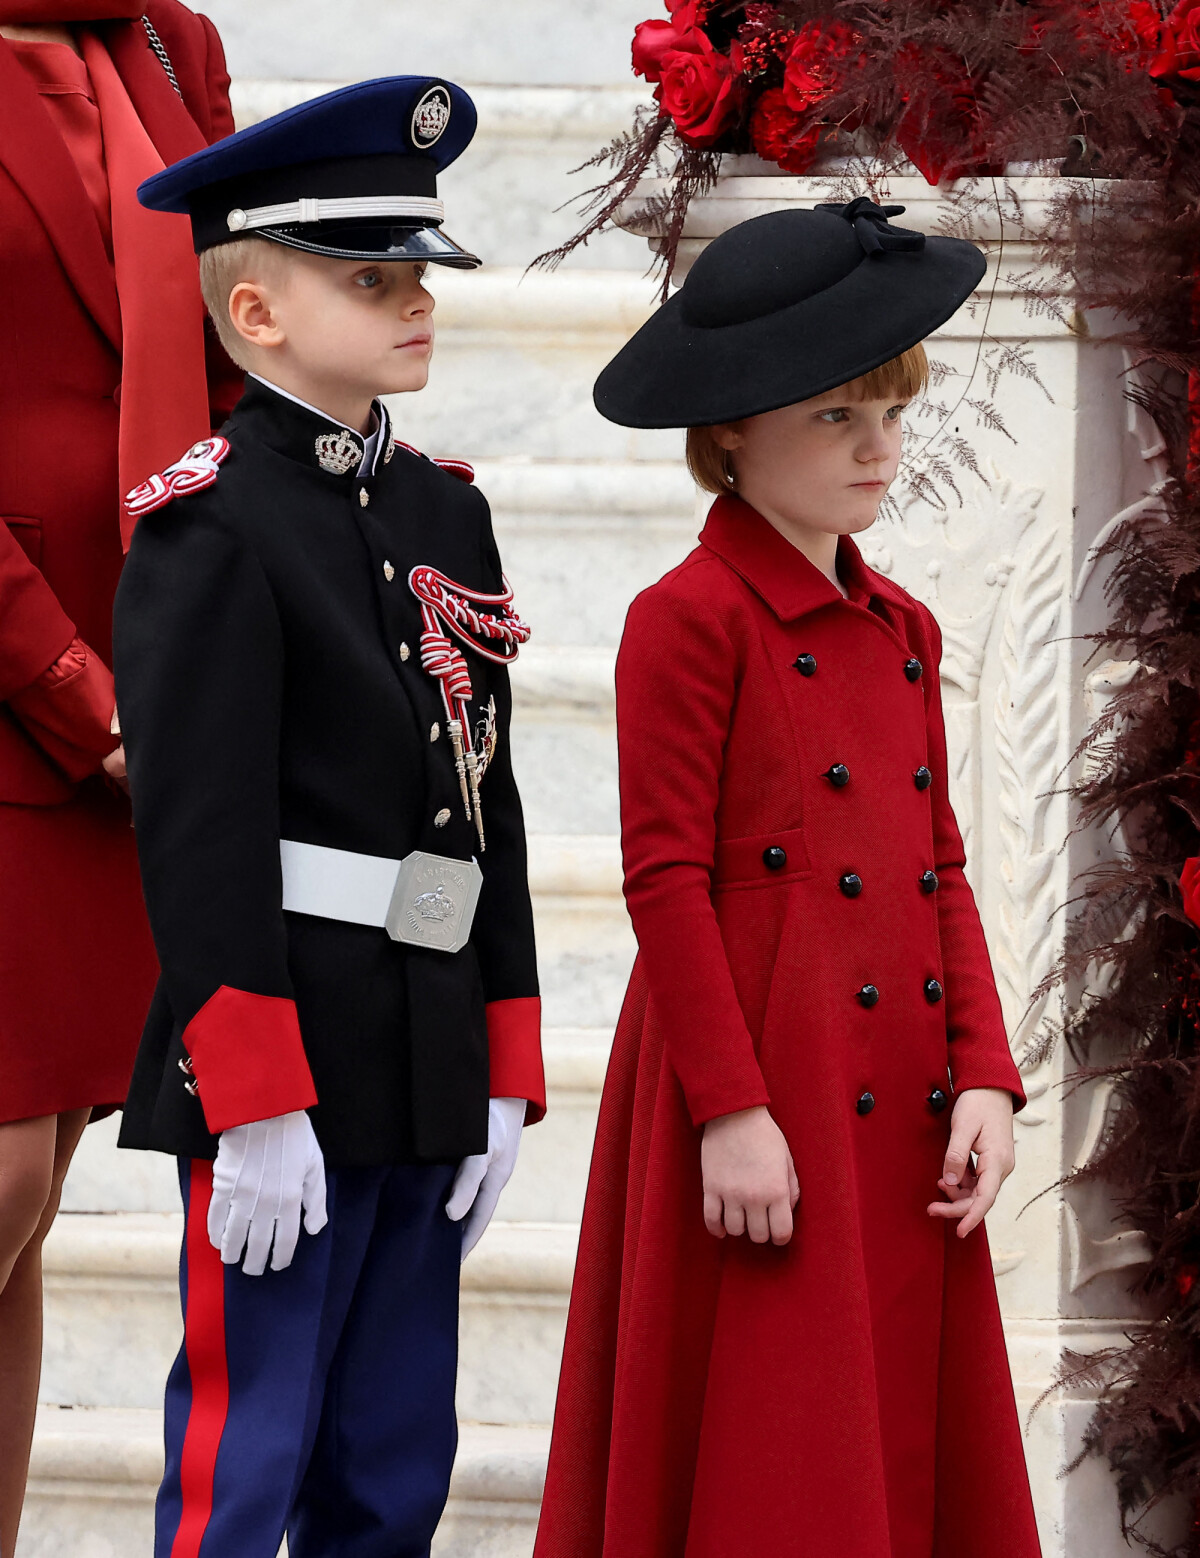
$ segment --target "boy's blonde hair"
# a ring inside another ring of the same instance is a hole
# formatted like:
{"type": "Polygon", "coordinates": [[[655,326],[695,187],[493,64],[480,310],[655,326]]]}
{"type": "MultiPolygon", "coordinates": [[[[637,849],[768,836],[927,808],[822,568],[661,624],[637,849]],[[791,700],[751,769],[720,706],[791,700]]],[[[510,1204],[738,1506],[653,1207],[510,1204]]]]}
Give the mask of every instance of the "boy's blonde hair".
{"type": "Polygon", "coordinates": [[[202,297],[226,353],[238,367],[248,371],[252,366],[247,343],[233,325],[229,311],[229,299],[233,288],[239,281],[250,280],[278,282],[286,273],[289,260],[296,253],[268,239],[252,236],[204,250],[199,257],[199,272],[202,297]]]}
{"type": "MultiPolygon", "coordinates": [[[[886,399],[909,400],[921,393],[928,382],[929,366],[924,346],[919,343],[896,357],[846,384],[844,388],[847,398],[854,400],[886,399]]],[[[737,491],[731,454],[717,442],[708,426],[687,428],[686,443],[686,461],[693,479],[702,490],[718,495],[737,491]]]]}

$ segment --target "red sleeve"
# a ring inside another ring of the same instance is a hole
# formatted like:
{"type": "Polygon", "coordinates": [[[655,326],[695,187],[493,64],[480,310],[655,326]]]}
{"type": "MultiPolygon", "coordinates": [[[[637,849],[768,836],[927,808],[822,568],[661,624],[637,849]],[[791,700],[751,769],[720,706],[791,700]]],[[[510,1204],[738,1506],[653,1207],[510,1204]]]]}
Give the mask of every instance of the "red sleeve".
{"type": "Polygon", "coordinates": [[[0,702],[7,702],[13,694],[31,685],[65,651],[75,636],[75,629],[45,579],[15,539],[8,526],[0,522],[0,702]]]}
{"type": "Polygon", "coordinates": [[[230,80],[220,36],[214,24],[207,16],[198,13],[198,19],[204,31],[206,44],[205,73],[209,97],[211,130],[210,143],[224,138],[234,133],[235,125],[230,99],[230,80]]]}
{"type": "Polygon", "coordinates": [[[965,874],[965,851],[949,797],[945,730],[940,689],[941,634],[932,616],[922,612],[931,649],[927,722],[927,747],[934,780],[931,790],[935,867],[939,882],[936,898],[943,967],[943,979],[952,1084],[956,1093],[980,1087],[1011,1091],[1017,1110],[1024,1106],[1025,1097],[1019,1074],[1012,1058],[990,960],[974,896],[965,874]]]}
{"type": "Polygon", "coordinates": [[[734,986],[710,893],[716,838],[716,814],[723,756],[735,696],[738,654],[712,610],[658,587],[637,598],[630,610],[617,662],[617,713],[625,892],[655,1013],[663,1029],[668,1056],[682,1084],[694,1124],[769,1102],[769,1096],[734,986]]]}
{"type": "Polygon", "coordinates": [[[119,745],[119,737],[111,733],[115,702],[112,672],[81,639],[75,638],[62,655],[27,688],[9,698],[9,708],[28,734],[71,781],[78,782],[100,768],[102,760],[119,745]]]}
{"type": "Polygon", "coordinates": [[[489,1002],[486,1007],[490,1073],[490,1095],[495,1098],[522,1098],[528,1101],[526,1124],[536,1123],[544,1117],[546,1110],[545,1082],[541,1046],[541,1003],[539,997],[521,997],[489,1002]]]}

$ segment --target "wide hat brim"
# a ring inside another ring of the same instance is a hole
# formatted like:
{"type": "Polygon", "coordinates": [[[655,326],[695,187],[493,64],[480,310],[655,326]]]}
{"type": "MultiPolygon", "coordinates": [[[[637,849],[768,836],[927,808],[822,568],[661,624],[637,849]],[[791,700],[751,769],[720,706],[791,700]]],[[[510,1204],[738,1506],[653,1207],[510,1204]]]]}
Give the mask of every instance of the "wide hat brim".
{"type": "Polygon", "coordinates": [[[978,248],[962,240],[934,236],[917,251],[867,254],[843,279],[813,295],[759,317],[728,324],[700,325],[687,321],[683,288],[664,304],[601,372],[593,391],[599,413],[618,425],[648,429],[716,425],[771,411],[825,393],[874,369],[931,335],[959,309],[982,279],[987,263],[978,248]]]}

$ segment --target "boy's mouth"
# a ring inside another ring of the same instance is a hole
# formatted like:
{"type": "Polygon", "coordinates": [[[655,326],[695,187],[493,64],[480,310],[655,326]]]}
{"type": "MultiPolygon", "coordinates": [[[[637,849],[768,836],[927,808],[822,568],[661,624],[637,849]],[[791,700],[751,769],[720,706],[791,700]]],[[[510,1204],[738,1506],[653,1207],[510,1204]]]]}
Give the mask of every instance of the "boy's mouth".
{"type": "Polygon", "coordinates": [[[398,343],[397,350],[404,350],[416,348],[427,349],[432,345],[432,337],[428,332],[413,336],[405,341],[398,343]]]}

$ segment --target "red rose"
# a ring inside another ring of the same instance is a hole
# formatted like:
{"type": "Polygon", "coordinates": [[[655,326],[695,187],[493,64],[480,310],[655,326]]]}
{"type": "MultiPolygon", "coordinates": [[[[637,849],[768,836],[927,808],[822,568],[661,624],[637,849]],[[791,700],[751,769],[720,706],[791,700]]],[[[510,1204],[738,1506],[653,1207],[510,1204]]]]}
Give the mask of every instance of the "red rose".
{"type": "Polygon", "coordinates": [[[787,105],[799,114],[808,115],[832,94],[845,88],[851,71],[862,64],[861,38],[853,29],[841,21],[810,22],[797,32],[785,66],[783,91],[787,105]]]}
{"type": "Polygon", "coordinates": [[[1177,78],[1190,81],[1200,80],[1200,0],[1182,0],[1162,23],[1158,52],[1149,64],[1149,74],[1156,79],[1177,78]]]}
{"type": "Polygon", "coordinates": [[[764,160],[778,164],[786,173],[803,174],[810,168],[817,146],[820,132],[814,127],[804,130],[802,119],[788,106],[784,88],[774,88],[763,93],[754,110],[750,123],[750,133],[755,150],[764,160]]]}
{"type": "Polygon", "coordinates": [[[704,32],[698,31],[688,36],[688,50],[679,49],[663,54],[661,63],[662,77],[656,92],[662,111],[672,119],[681,138],[690,145],[699,147],[712,146],[737,118],[744,104],[745,88],[740,78],[743,62],[741,45],[735,42],[728,56],[716,49],[704,32]]]}
{"type": "Polygon", "coordinates": [[[1180,887],[1182,896],[1184,913],[1194,924],[1200,926],[1200,857],[1192,857],[1185,861],[1180,877],[1180,887]]]}
{"type": "Polygon", "coordinates": [[[936,186],[943,178],[956,177],[976,169],[982,160],[978,114],[973,82],[962,62],[940,50],[924,52],[912,44],[898,52],[895,63],[896,74],[906,106],[896,127],[896,140],[929,184],[936,186]]]}
{"type": "Polygon", "coordinates": [[[674,5],[668,0],[668,9],[671,13],[671,20],[646,20],[636,26],[632,47],[633,72],[654,83],[661,81],[663,57],[669,52],[676,50],[690,51],[700,49],[695,35],[701,32],[696,9],[703,0],[677,0],[674,5]]]}

